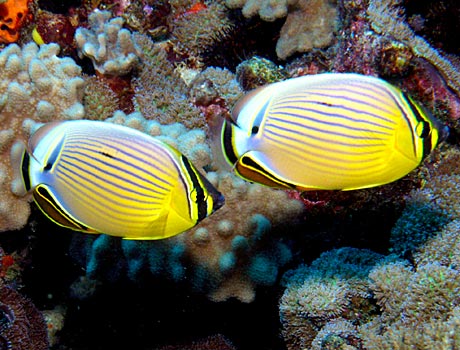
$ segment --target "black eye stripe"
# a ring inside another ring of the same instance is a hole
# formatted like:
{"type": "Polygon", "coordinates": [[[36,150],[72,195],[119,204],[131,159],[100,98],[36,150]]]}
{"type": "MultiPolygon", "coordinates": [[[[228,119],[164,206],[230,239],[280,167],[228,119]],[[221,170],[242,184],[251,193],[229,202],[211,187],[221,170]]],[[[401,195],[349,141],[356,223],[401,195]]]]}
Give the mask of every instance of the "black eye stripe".
{"type": "Polygon", "coordinates": [[[27,193],[29,190],[30,192],[31,186],[29,174],[30,157],[27,151],[25,151],[23,156],[21,170],[25,188],[26,188],[27,193]]]}

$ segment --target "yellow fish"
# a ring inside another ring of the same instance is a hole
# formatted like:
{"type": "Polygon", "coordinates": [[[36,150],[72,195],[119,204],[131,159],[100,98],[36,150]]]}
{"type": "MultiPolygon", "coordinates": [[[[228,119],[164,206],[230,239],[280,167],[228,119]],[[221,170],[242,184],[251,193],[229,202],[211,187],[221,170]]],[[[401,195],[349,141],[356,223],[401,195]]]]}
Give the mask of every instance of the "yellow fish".
{"type": "Polygon", "coordinates": [[[19,196],[32,192],[36,203],[46,216],[59,225],[75,230],[91,233],[102,233],[132,239],[161,239],[178,234],[192,227],[223,205],[224,198],[197,170],[185,156],[172,147],[139,131],[127,127],[96,121],[79,120],[45,124],[30,138],[28,147],[18,142],[12,149],[11,159],[17,176],[22,180],[23,188],[15,191],[19,196]]]}
{"type": "Polygon", "coordinates": [[[221,145],[225,158],[239,176],[249,181],[275,187],[302,190],[349,190],[365,188],[386,184],[403,177],[419,165],[426,155],[430,153],[447,132],[447,127],[442,128],[424,109],[399,89],[378,78],[356,74],[326,73],[295,78],[261,87],[249,93],[236,103],[231,117],[224,121],[221,131],[221,145]]]}

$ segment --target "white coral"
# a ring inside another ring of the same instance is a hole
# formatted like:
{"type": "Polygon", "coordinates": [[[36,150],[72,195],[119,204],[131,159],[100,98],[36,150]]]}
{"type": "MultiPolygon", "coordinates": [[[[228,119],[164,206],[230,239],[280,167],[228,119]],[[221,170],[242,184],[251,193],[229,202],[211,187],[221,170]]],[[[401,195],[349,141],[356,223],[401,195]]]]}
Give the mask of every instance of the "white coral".
{"type": "Polygon", "coordinates": [[[122,28],[124,21],[121,17],[111,19],[111,13],[107,11],[102,11],[96,10],[89,15],[89,28],[78,27],[76,31],[75,38],[80,58],[89,57],[93,63],[95,69],[101,74],[116,75],[126,75],[138,65],[141,52],[139,48],[133,39],[131,32],[126,29],[122,28]]]}
{"type": "Polygon", "coordinates": [[[82,96],[83,81],[80,68],[71,58],[61,58],[57,56],[60,49],[58,45],[52,44],[37,46],[34,42],[21,47],[15,44],[8,45],[0,53],[0,70],[2,74],[0,78],[0,172],[3,183],[0,187],[0,231],[7,231],[21,228],[27,221],[30,211],[29,205],[26,199],[14,196],[10,189],[22,185],[19,179],[13,179],[12,167],[20,165],[10,163],[10,150],[16,138],[26,142],[30,134],[30,122],[46,122],[67,119],[78,119],[84,117],[84,108],[81,102],[82,96]]]}

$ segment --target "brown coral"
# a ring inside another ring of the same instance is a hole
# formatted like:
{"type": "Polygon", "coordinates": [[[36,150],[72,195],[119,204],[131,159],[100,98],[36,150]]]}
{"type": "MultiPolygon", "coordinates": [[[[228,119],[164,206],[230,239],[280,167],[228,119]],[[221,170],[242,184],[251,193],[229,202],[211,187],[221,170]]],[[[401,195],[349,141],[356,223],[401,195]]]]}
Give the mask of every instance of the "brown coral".
{"type": "Polygon", "coordinates": [[[141,46],[143,54],[143,64],[133,82],[135,95],[133,100],[136,108],[145,118],[156,120],[163,124],[170,124],[176,122],[182,122],[186,127],[193,128],[205,126],[205,120],[200,110],[191,103],[187,96],[188,88],[173,64],[168,59],[168,45],[160,44],[155,44],[147,36],[138,34],[136,37],[137,44],[141,46]]]}
{"type": "Polygon", "coordinates": [[[2,286],[0,289],[0,349],[23,350],[44,350],[48,349],[47,328],[42,315],[36,308],[30,300],[24,297],[10,287],[2,286]]]}
{"type": "Polygon", "coordinates": [[[337,29],[338,13],[335,5],[333,1],[323,0],[308,0],[306,1],[300,1],[289,14],[281,30],[279,39],[276,46],[276,50],[277,56],[281,59],[285,59],[297,52],[301,53],[310,51],[314,48],[323,48],[328,46],[334,41],[334,33],[337,29]]]}
{"type": "Polygon", "coordinates": [[[227,6],[231,8],[242,8],[242,12],[245,17],[251,17],[258,13],[262,20],[271,21],[288,16],[280,32],[280,37],[277,43],[276,52],[280,59],[285,59],[297,52],[307,52],[315,48],[322,48],[330,45],[334,38],[334,33],[337,28],[338,15],[336,7],[336,1],[332,0],[286,0],[278,1],[256,0],[226,0],[227,6]]]}
{"type": "Polygon", "coordinates": [[[169,17],[169,24],[171,35],[171,40],[180,51],[185,55],[199,60],[213,44],[225,40],[231,30],[233,25],[228,17],[227,8],[219,1],[198,2],[193,0],[176,0],[170,1],[173,15],[169,17]],[[201,7],[196,5],[201,3],[201,7]]]}

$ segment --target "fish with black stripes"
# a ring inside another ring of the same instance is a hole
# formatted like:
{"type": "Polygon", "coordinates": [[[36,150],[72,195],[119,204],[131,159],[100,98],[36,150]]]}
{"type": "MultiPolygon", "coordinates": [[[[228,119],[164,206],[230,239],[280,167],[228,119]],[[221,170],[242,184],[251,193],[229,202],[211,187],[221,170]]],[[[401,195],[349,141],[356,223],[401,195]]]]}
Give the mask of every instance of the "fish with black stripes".
{"type": "Polygon", "coordinates": [[[350,73],[326,73],[293,78],[256,89],[243,96],[235,105],[231,114],[223,123],[220,136],[221,148],[225,158],[237,175],[249,181],[273,187],[303,191],[312,190],[350,190],[374,187],[392,182],[406,175],[418,166],[422,161],[448,133],[448,129],[435,120],[426,110],[398,88],[379,78],[350,73]]]}
{"type": "Polygon", "coordinates": [[[13,192],[23,196],[31,192],[37,205],[46,216],[59,225],[75,230],[90,233],[102,233],[129,239],[150,240],[166,238],[186,231],[224,205],[224,198],[200,173],[187,158],[174,148],[142,132],[124,126],[98,121],[78,120],[49,123],[39,128],[29,140],[28,145],[18,141],[12,148],[11,158],[17,185],[13,187],[13,192]]]}

